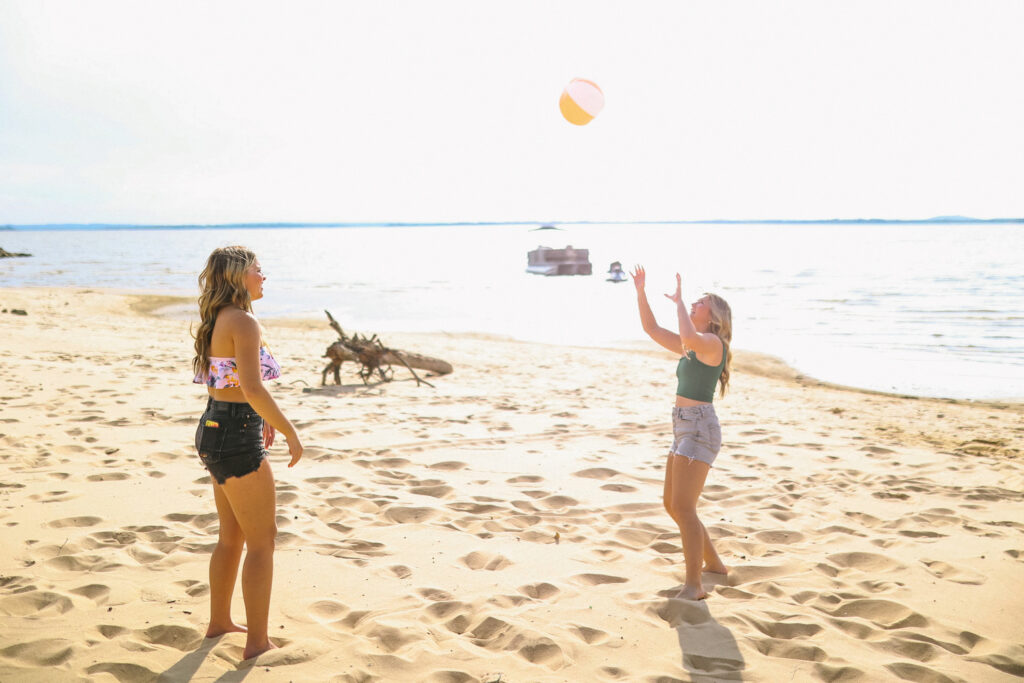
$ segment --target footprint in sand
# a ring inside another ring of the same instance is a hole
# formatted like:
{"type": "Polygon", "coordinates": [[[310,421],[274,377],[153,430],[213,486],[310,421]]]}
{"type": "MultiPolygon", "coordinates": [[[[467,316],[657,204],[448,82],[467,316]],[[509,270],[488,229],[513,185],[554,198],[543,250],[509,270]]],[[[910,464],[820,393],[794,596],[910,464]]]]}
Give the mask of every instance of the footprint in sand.
{"type": "Polygon", "coordinates": [[[535,475],[520,475],[506,480],[506,483],[514,484],[517,483],[537,483],[545,481],[543,477],[535,475]]]}
{"type": "Polygon", "coordinates": [[[59,519],[50,522],[46,525],[55,528],[80,527],[86,527],[95,526],[104,520],[94,516],[78,516],[74,517],[59,519]]]}
{"type": "Polygon", "coordinates": [[[614,544],[636,549],[646,548],[654,541],[660,537],[661,533],[632,528],[618,529],[613,536],[618,540],[614,544]]]}
{"type": "Polygon", "coordinates": [[[538,502],[545,507],[552,510],[565,508],[574,506],[580,504],[577,500],[568,496],[560,495],[553,495],[542,499],[538,502]]]}
{"type": "Polygon", "coordinates": [[[927,627],[930,623],[927,618],[900,603],[886,600],[874,599],[857,599],[843,602],[833,609],[819,603],[811,606],[838,618],[858,618],[866,620],[885,630],[913,627],[927,627]]]}
{"type": "Polygon", "coordinates": [[[349,608],[345,605],[339,602],[331,600],[322,600],[311,605],[308,609],[309,616],[320,623],[325,623],[334,622],[342,618],[349,613],[349,608]]]}
{"type": "Polygon", "coordinates": [[[732,568],[728,575],[728,584],[733,587],[749,583],[765,581],[770,579],[798,574],[806,568],[803,564],[796,562],[779,565],[746,565],[732,568]]]}
{"type": "Polygon", "coordinates": [[[481,647],[488,647],[493,648],[500,645],[504,640],[503,636],[510,631],[516,629],[512,625],[505,621],[494,617],[487,617],[473,628],[466,634],[476,641],[475,644],[481,647]]]}
{"type": "Polygon", "coordinates": [[[373,502],[362,497],[342,496],[329,498],[325,501],[328,506],[348,512],[375,513],[380,510],[380,506],[373,502]]]}
{"type": "Polygon", "coordinates": [[[439,621],[450,620],[460,615],[464,616],[470,613],[469,606],[461,601],[448,600],[433,603],[425,607],[424,610],[432,621],[439,621]]]}
{"type": "Polygon", "coordinates": [[[848,552],[830,555],[826,558],[830,564],[843,569],[848,569],[871,573],[877,573],[906,568],[902,564],[883,555],[864,552],[848,552]]]}
{"type": "Polygon", "coordinates": [[[3,656],[17,662],[35,667],[57,667],[67,662],[72,656],[75,649],[71,640],[52,638],[14,644],[2,650],[3,656]]]}
{"type": "Polygon", "coordinates": [[[373,466],[381,468],[399,468],[407,466],[412,463],[408,459],[397,457],[393,457],[391,458],[385,458],[378,460],[373,463],[373,466]]]}
{"type": "Polygon", "coordinates": [[[103,637],[109,640],[125,635],[130,632],[126,627],[115,625],[99,625],[97,629],[103,637]]]}
{"type": "Polygon", "coordinates": [[[748,614],[739,618],[754,626],[758,630],[771,638],[785,640],[810,638],[825,629],[820,624],[790,621],[781,621],[771,618],[759,618],[748,614]]]}
{"type": "Polygon", "coordinates": [[[804,541],[806,537],[801,533],[796,531],[776,530],[768,530],[759,532],[753,536],[760,541],[767,544],[782,545],[787,545],[804,541]]]}
{"type": "Polygon", "coordinates": [[[614,583],[624,583],[628,581],[628,578],[614,575],[589,573],[573,575],[569,580],[578,585],[589,587],[614,583]]]}
{"type": "Polygon", "coordinates": [[[828,660],[828,656],[825,651],[818,647],[810,645],[795,643],[789,641],[772,638],[755,638],[751,639],[756,649],[762,654],[772,657],[777,657],[789,660],[820,661],[828,660]]]}
{"type": "Polygon", "coordinates": [[[609,635],[606,631],[599,629],[575,624],[569,625],[569,631],[585,643],[589,645],[599,645],[609,639],[609,635]]]}
{"type": "Polygon", "coordinates": [[[411,577],[413,573],[412,569],[404,565],[394,565],[388,568],[391,573],[399,579],[403,579],[411,577]]]}
{"type": "Polygon", "coordinates": [[[29,496],[30,500],[37,501],[43,503],[65,502],[71,500],[76,497],[68,492],[69,491],[52,491],[41,494],[34,494],[29,496]]]}
{"type": "Polygon", "coordinates": [[[503,569],[513,564],[509,559],[501,555],[493,555],[483,552],[475,551],[463,557],[459,558],[463,564],[473,570],[482,570],[495,571],[503,569]]]}
{"type": "Polygon", "coordinates": [[[0,599],[0,614],[18,617],[41,616],[53,613],[62,614],[74,608],[72,601],[64,595],[46,591],[35,590],[7,597],[0,599]]]}
{"type": "Polygon", "coordinates": [[[562,669],[566,663],[566,659],[562,649],[556,642],[545,636],[527,638],[526,643],[518,649],[517,654],[530,663],[542,665],[552,670],[562,669]]]}
{"type": "Polygon", "coordinates": [[[458,502],[447,504],[446,507],[455,511],[468,513],[472,515],[487,515],[499,512],[507,512],[507,508],[497,505],[487,503],[467,502],[458,502]]]}
{"type": "Polygon", "coordinates": [[[969,585],[980,585],[986,582],[986,577],[980,574],[967,569],[959,568],[938,560],[921,559],[920,561],[926,568],[928,572],[937,577],[946,580],[957,583],[969,585]]]}
{"type": "Polygon", "coordinates": [[[409,489],[410,493],[436,498],[451,498],[455,490],[452,487],[441,484],[414,486],[409,489]]]}
{"type": "Polygon", "coordinates": [[[174,583],[183,587],[185,591],[185,593],[191,597],[198,597],[207,595],[209,592],[209,585],[203,582],[190,579],[174,582],[174,583]]]}
{"type": "Polygon", "coordinates": [[[424,598],[431,601],[450,601],[454,599],[454,596],[450,593],[442,589],[430,587],[417,589],[417,593],[424,598]]]}
{"type": "Polygon", "coordinates": [[[436,518],[440,513],[432,508],[420,507],[393,506],[386,509],[383,513],[383,517],[389,521],[400,524],[413,523],[421,523],[436,518]]]}
{"type": "Polygon", "coordinates": [[[616,470],[608,468],[597,467],[578,471],[573,473],[573,476],[592,479],[607,480],[621,474],[616,470]]]}
{"type": "Polygon", "coordinates": [[[892,454],[896,452],[887,448],[875,446],[865,446],[859,449],[861,452],[866,452],[878,455],[883,455],[892,454]]]}
{"type": "Polygon", "coordinates": [[[93,549],[105,547],[118,547],[131,545],[137,542],[137,535],[129,531],[101,531],[90,534],[84,541],[83,545],[89,549],[93,549]]]}
{"type": "Polygon", "coordinates": [[[900,680],[913,681],[920,681],[930,683],[956,683],[963,679],[957,678],[951,678],[934,669],[919,665],[906,662],[900,662],[883,665],[885,668],[897,676],[900,680]]]}
{"type": "Polygon", "coordinates": [[[445,628],[458,635],[462,635],[468,628],[472,620],[466,614],[461,614],[456,616],[444,623],[445,628]]]}
{"type": "Polygon", "coordinates": [[[305,479],[305,481],[312,484],[321,489],[332,488],[334,485],[346,483],[343,477],[328,476],[326,477],[316,477],[305,479]]]}
{"type": "Polygon", "coordinates": [[[201,632],[195,629],[176,625],[163,624],[154,626],[135,632],[136,636],[145,643],[170,647],[185,652],[193,651],[202,641],[204,636],[201,632]]]}
{"type": "MultiPolygon", "coordinates": [[[[440,670],[432,672],[423,679],[424,683],[467,683],[481,680],[476,676],[463,671],[451,670],[440,670]]],[[[485,680],[491,680],[492,676],[485,674],[485,680]]],[[[499,673],[498,678],[502,677],[499,673]]]]}
{"type": "Polygon", "coordinates": [[[540,582],[542,583],[530,584],[519,587],[519,591],[528,597],[539,600],[546,600],[557,595],[561,592],[559,588],[547,582],[540,582]]]}
{"type": "Polygon", "coordinates": [[[112,561],[103,556],[99,555],[75,554],[77,555],[62,555],[46,560],[44,564],[59,570],[73,572],[101,572],[112,571],[125,565],[112,561]]]}
{"type": "Polygon", "coordinates": [[[432,469],[447,471],[455,471],[467,468],[469,464],[459,461],[442,461],[428,466],[432,469]]]}
{"type": "Polygon", "coordinates": [[[106,603],[110,594],[110,588],[102,584],[91,584],[72,589],[69,592],[73,594],[84,596],[94,601],[98,606],[106,603]]]}
{"type": "Polygon", "coordinates": [[[673,628],[685,625],[695,625],[702,624],[710,620],[711,616],[708,607],[702,602],[677,599],[669,599],[648,604],[645,610],[646,613],[663,621],[673,628]]]}
{"type": "Polygon", "coordinates": [[[606,490],[616,492],[633,493],[638,491],[637,488],[629,485],[621,484],[606,484],[599,487],[603,490],[606,490]]]}
{"type": "Polygon", "coordinates": [[[381,648],[388,653],[396,653],[410,643],[422,640],[424,635],[411,628],[398,628],[383,624],[376,624],[362,634],[367,638],[378,643],[381,648]]]}

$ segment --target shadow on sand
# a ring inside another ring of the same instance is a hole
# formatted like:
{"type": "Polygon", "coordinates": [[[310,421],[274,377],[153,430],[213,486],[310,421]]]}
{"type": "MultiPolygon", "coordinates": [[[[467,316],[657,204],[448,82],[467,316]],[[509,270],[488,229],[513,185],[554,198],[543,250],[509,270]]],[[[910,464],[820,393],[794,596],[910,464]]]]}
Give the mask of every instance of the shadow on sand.
{"type": "Polygon", "coordinates": [[[699,683],[709,683],[721,681],[744,681],[745,660],[731,631],[717,622],[712,615],[706,600],[694,601],[669,598],[659,614],[676,630],[682,657],[682,665],[692,676],[693,681],[699,683]]]}
{"type": "MultiPolygon", "coordinates": [[[[180,660],[158,676],[157,681],[166,683],[191,681],[211,652],[221,641],[223,637],[204,639],[198,649],[184,655],[180,660]]],[[[254,668],[259,668],[259,665],[251,662],[242,662],[237,670],[225,672],[216,679],[216,683],[238,683],[248,676],[254,668]]]]}

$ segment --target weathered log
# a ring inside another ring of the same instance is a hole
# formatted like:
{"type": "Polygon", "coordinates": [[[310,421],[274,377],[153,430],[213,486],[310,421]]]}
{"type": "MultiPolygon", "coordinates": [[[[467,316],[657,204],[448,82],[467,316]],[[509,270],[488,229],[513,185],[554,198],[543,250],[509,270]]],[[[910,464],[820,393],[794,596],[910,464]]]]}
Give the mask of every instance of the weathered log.
{"type": "Polygon", "coordinates": [[[32,255],[28,253],[21,253],[9,252],[2,248],[0,248],[0,258],[19,257],[29,257],[32,255]]]}
{"type": "Polygon", "coordinates": [[[329,312],[325,310],[330,326],[339,334],[339,340],[329,346],[324,357],[332,359],[322,372],[322,386],[326,384],[327,373],[332,372],[336,384],[341,384],[340,369],[344,361],[358,362],[362,366],[359,373],[365,384],[376,371],[382,381],[391,381],[393,374],[392,365],[401,365],[409,369],[418,383],[430,384],[417,375],[414,368],[426,370],[439,375],[450,374],[453,370],[451,364],[439,359],[415,353],[385,347],[375,334],[371,338],[361,337],[357,334],[349,337],[329,312]]]}
{"type": "MultiPolygon", "coordinates": [[[[446,361],[425,355],[399,350],[388,350],[381,358],[382,362],[393,365],[407,365],[412,368],[425,370],[438,375],[449,374],[453,372],[453,366],[446,361]]],[[[344,347],[341,343],[335,342],[328,349],[325,357],[336,358],[339,362],[346,361],[358,361],[357,355],[344,347]]]]}

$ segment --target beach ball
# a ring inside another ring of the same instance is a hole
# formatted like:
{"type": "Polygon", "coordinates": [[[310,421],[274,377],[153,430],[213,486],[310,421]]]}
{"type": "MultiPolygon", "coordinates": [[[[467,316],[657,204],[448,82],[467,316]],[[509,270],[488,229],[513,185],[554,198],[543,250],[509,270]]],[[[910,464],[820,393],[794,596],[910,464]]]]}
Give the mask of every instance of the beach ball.
{"type": "Polygon", "coordinates": [[[604,97],[603,93],[597,84],[583,78],[575,78],[566,86],[561,95],[559,102],[561,112],[565,119],[575,125],[585,125],[600,113],[604,105],[604,97]]]}

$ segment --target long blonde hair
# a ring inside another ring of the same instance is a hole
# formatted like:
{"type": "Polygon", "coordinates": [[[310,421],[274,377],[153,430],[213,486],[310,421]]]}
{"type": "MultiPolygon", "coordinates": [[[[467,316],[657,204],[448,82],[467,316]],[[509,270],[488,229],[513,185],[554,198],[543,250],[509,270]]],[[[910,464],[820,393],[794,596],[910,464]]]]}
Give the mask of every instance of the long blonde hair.
{"type": "Polygon", "coordinates": [[[708,331],[718,336],[723,342],[726,361],[720,379],[720,396],[724,397],[729,382],[732,358],[731,346],[732,328],[732,318],[730,305],[720,296],[710,293],[704,293],[709,299],[711,313],[708,331]]]}
{"type": "Polygon", "coordinates": [[[193,360],[193,368],[196,374],[204,374],[209,366],[209,352],[215,323],[220,310],[229,305],[233,305],[247,312],[252,312],[251,298],[245,285],[246,270],[256,262],[256,255],[246,247],[237,245],[217,248],[209,256],[205,267],[198,277],[200,293],[198,300],[200,316],[200,323],[194,334],[196,355],[193,360]]]}

